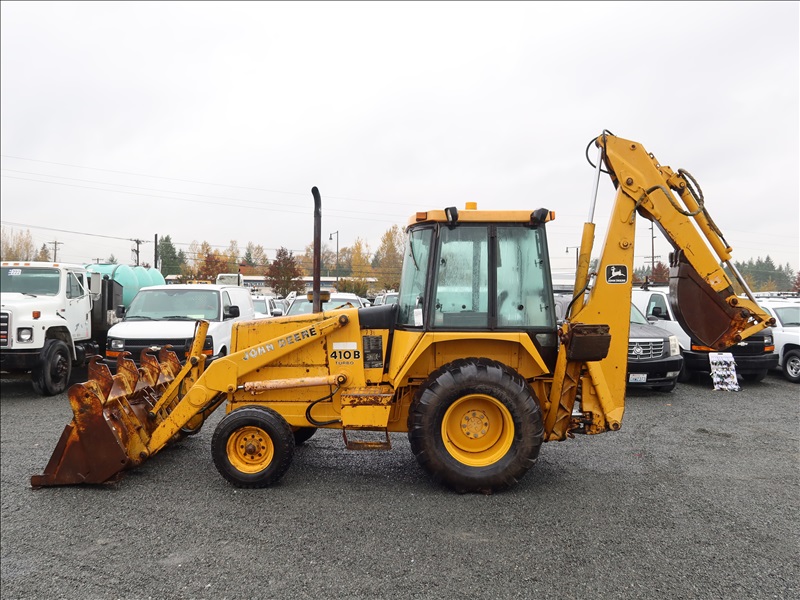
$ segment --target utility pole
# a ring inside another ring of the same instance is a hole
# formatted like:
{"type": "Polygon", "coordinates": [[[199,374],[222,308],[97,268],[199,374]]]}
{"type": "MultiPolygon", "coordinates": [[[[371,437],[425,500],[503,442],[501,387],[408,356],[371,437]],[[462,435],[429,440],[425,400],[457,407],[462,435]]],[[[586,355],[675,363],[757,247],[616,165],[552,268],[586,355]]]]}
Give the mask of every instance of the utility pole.
{"type": "Polygon", "coordinates": [[[136,239],[129,239],[136,244],[136,246],[135,250],[131,249],[135,254],[135,262],[136,266],[139,266],[140,251],[139,246],[144,243],[148,243],[144,240],[136,239]]]}
{"type": "Polygon", "coordinates": [[[154,259],[153,268],[158,269],[159,269],[159,253],[158,238],[158,234],[155,234],[154,241],[154,259]]]}
{"type": "Polygon", "coordinates": [[[655,239],[653,222],[650,226],[651,232],[651,256],[644,256],[645,259],[649,258],[651,263],[650,279],[652,282],[655,269],[655,259],[658,258],[660,259],[660,255],[655,255],[654,243],[655,239]]]}
{"type": "Polygon", "coordinates": [[[651,276],[654,272],[655,261],[654,246],[654,238],[655,240],[654,231],[654,224],[651,220],[651,227],[650,225],[651,233],[651,276]]]}
{"type": "Polygon", "coordinates": [[[334,234],[336,237],[336,282],[338,287],[339,273],[339,234],[338,230],[329,235],[329,241],[332,241],[334,234]]]}
{"type": "Polygon", "coordinates": [[[53,262],[57,262],[57,249],[59,245],[63,245],[63,242],[53,241],[48,243],[53,244],[53,262]]]}

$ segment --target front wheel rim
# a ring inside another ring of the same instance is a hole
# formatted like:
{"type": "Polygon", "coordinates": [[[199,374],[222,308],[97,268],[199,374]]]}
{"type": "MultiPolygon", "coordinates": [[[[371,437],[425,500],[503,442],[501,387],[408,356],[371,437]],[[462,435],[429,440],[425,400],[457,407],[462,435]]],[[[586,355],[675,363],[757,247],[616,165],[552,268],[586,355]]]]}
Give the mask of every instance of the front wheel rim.
{"type": "Polygon", "coordinates": [[[480,467],[491,465],[502,459],[508,452],[512,445],[514,437],[514,427],[512,415],[505,405],[491,396],[480,394],[470,394],[455,401],[446,411],[442,423],[441,432],[444,445],[449,454],[459,462],[467,466],[480,467]]]}
{"type": "Polygon", "coordinates": [[[800,358],[796,357],[791,357],[787,362],[786,369],[788,373],[791,377],[796,377],[800,376],[800,358]]]}
{"type": "Polygon", "coordinates": [[[273,461],[275,450],[271,437],[263,429],[253,426],[245,426],[236,431],[227,439],[226,450],[229,461],[234,468],[243,473],[253,474],[264,470],[273,461]]]}

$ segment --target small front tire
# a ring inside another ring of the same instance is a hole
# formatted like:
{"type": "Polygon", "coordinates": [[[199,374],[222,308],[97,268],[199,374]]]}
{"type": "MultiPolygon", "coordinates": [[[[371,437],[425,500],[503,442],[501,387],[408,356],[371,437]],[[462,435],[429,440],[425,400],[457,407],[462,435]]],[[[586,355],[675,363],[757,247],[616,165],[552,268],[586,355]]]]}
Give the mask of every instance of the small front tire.
{"type": "Polygon", "coordinates": [[[48,339],[42,352],[42,362],[32,372],[32,381],[34,389],[39,395],[53,396],[64,392],[67,388],[71,376],[72,364],[70,349],[64,341],[57,339],[48,339]]]}
{"type": "Polygon", "coordinates": [[[295,445],[291,428],[281,415],[269,408],[249,406],[232,411],[221,420],[212,436],[212,454],[215,465],[220,474],[234,486],[242,488],[263,488],[277,482],[289,468],[293,457],[295,445]]]}

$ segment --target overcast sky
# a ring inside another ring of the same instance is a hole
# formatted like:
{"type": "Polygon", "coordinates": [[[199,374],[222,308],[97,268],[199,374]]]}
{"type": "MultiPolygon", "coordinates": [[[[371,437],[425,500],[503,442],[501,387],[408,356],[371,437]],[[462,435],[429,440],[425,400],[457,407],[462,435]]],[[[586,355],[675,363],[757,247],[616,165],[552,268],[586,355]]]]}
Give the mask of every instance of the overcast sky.
{"type": "MultiPolygon", "coordinates": [[[[2,2],[2,141],[2,226],[7,230],[30,230],[37,247],[57,240],[59,261],[89,262],[113,256],[132,265],[131,239],[141,239],[142,262],[153,262],[153,236],[168,236],[184,251],[194,239],[224,250],[235,239],[242,251],[249,241],[263,246],[271,259],[280,246],[301,254],[313,238],[313,185],[322,193],[322,235],[329,248],[350,246],[359,237],[375,252],[382,234],[394,224],[404,226],[413,212],[476,201],[481,208],[556,210],[548,232],[555,277],[571,272],[589,206],[594,173],[584,157],[587,144],[604,130],[640,143],[663,164],[690,171],[702,189],[710,213],[734,249],[734,261],[767,256],[799,270],[800,196],[800,19],[797,2],[440,2],[240,2],[2,2]]],[[[606,178],[601,183],[596,216],[600,244],[614,193],[606,178]]],[[[636,266],[651,262],[650,223],[641,219],[636,240],[636,266]]],[[[655,254],[666,263],[669,248],[656,229],[655,254]]]]}

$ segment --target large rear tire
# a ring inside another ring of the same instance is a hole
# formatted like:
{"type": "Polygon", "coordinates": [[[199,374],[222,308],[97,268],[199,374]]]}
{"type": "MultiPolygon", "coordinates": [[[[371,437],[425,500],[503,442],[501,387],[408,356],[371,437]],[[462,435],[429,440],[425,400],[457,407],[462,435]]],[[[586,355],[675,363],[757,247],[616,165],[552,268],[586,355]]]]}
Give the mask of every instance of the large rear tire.
{"type": "Polygon", "coordinates": [[[67,389],[71,375],[72,367],[72,360],[70,350],[66,343],[57,339],[50,339],[45,342],[45,346],[42,353],[43,361],[32,372],[32,383],[37,394],[49,396],[60,394],[67,389]]]}
{"type": "Polygon", "coordinates": [[[215,465],[222,476],[236,487],[245,488],[263,488],[275,483],[284,475],[291,463],[294,451],[294,437],[290,426],[277,412],[269,408],[249,406],[232,411],[221,420],[212,436],[212,454],[215,465]]]}
{"type": "Polygon", "coordinates": [[[471,492],[490,493],[506,489],[516,484],[537,461],[544,433],[540,408],[527,383],[520,375],[501,363],[485,358],[469,358],[454,361],[434,372],[418,391],[409,412],[408,431],[411,448],[422,468],[435,480],[460,493],[471,492]]]}

